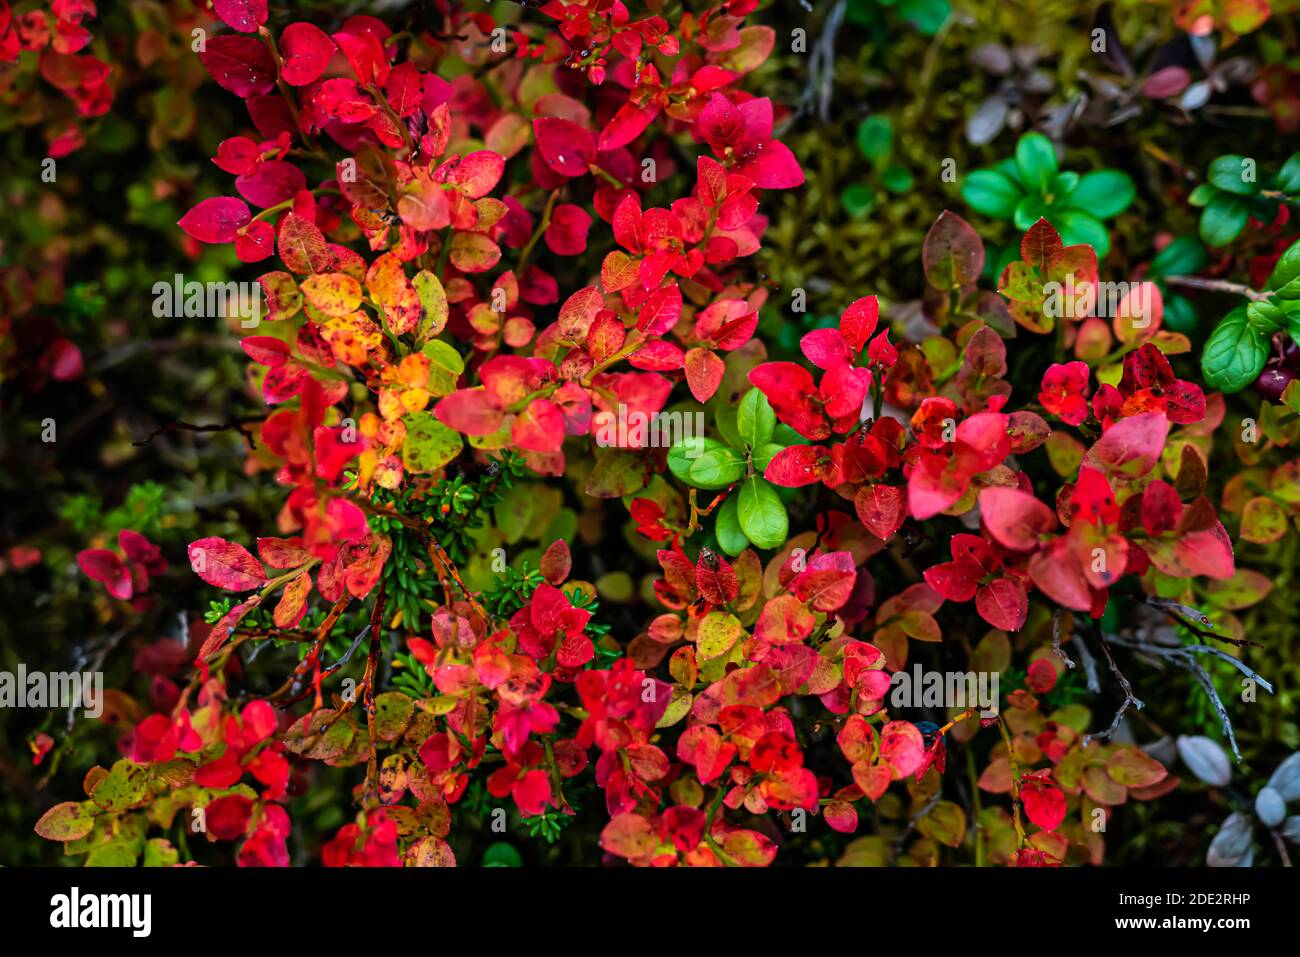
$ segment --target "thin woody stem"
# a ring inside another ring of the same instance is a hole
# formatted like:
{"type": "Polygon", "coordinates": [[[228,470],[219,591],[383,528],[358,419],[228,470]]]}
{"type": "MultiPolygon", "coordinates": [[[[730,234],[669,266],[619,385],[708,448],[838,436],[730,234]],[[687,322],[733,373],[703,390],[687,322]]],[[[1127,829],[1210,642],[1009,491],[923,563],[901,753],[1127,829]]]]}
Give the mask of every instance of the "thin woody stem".
{"type": "Polygon", "coordinates": [[[1169,284],[1190,288],[1241,295],[1253,301],[1264,301],[1269,298],[1268,294],[1259,292],[1244,284],[1224,280],[1187,276],[1170,276],[1165,279],[1169,284]]]}
{"type": "Polygon", "coordinates": [[[1013,818],[1018,844],[1018,849],[1022,849],[1026,843],[1026,837],[1021,817],[1020,770],[1014,753],[1014,749],[1003,717],[999,715],[997,721],[1004,744],[1007,750],[1012,783],[1013,818]]]}

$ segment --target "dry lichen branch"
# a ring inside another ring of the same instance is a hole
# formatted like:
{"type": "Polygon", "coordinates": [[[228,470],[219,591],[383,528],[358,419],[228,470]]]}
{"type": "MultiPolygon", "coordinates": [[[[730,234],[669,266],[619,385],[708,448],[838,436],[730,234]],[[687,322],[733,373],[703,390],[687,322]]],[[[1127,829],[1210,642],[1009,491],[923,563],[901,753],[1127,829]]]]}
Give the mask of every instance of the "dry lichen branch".
{"type": "Polygon", "coordinates": [[[1220,650],[1207,645],[1193,645],[1165,646],[1147,642],[1126,639],[1120,636],[1111,636],[1114,643],[1169,662],[1191,673],[1204,690],[1219,718],[1236,760],[1240,763],[1241,757],[1236,741],[1233,727],[1225,706],[1214,685],[1212,678],[1196,658],[1197,655],[1208,655],[1230,663],[1250,680],[1257,684],[1270,694],[1274,693],[1273,686],[1243,662],[1220,650]]]}
{"type": "Polygon", "coordinates": [[[1110,725],[1106,730],[1085,736],[1083,743],[1085,747],[1095,739],[1110,740],[1118,729],[1125,715],[1130,707],[1140,710],[1144,707],[1143,702],[1134,695],[1131,685],[1118,666],[1106,638],[1102,633],[1099,621],[1094,621],[1093,626],[1094,634],[1104,653],[1111,671],[1116,678],[1124,695],[1124,699],[1115,714],[1110,725]]]}

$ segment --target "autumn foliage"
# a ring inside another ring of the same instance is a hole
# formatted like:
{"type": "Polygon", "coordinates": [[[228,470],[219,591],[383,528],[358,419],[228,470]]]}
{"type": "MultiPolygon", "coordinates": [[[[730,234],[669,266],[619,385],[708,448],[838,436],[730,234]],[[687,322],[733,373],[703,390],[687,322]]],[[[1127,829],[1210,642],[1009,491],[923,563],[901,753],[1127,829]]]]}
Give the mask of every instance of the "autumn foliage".
{"type": "MultiPolygon", "coordinates": [[[[206,620],[192,619],[184,657],[145,653],[136,669],[151,676],[150,707],[123,720],[119,751],[36,825],[40,835],[92,856],[125,832],[157,862],[174,862],[171,826],[202,811],[205,840],[228,844],[239,865],[287,866],[305,845],[326,866],[454,865],[456,827],[489,827],[494,807],[544,830],[595,814],[605,863],[769,866],[796,834],[864,835],[887,794],[913,802],[914,861],[931,864],[976,844],[979,864],[1102,864],[1107,838],[1094,822],[1179,787],[1178,777],[1110,725],[1135,697],[1101,625],[1136,608],[1196,626],[1206,584],[1240,582],[1232,539],[1206,489],[1213,432],[1225,422],[1225,399],[1195,381],[1188,337],[1163,326],[1161,293],[1150,283],[1111,317],[1053,306],[1060,286],[1085,292],[1099,283],[1098,253],[1038,219],[991,282],[980,232],[958,214],[937,208],[923,246],[926,332],[898,319],[869,289],[799,340],[799,355],[773,355],[759,331],[760,316],[789,307],[758,264],[775,192],[801,188],[805,169],[778,132],[788,112],[753,81],[779,37],[750,19],[758,0],[699,5],[549,0],[503,27],[473,5],[435,2],[439,27],[396,33],[379,17],[356,13],[330,29],[255,0],[214,0],[220,22],[198,54],[208,74],[247,114],[210,156],[228,187],[193,203],[176,225],[193,244],[226,246],[254,269],[262,300],[256,328],[239,328],[249,391],[263,406],[243,470],[275,492],[275,525],[191,541],[185,558],[215,599],[206,620]],[[523,568],[507,554],[519,542],[468,530],[502,524],[499,496],[519,482],[556,487],[616,533],[606,546],[648,558],[652,572],[630,614],[610,614],[580,530],[531,523],[541,558],[523,568]],[[1004,676],[996,708],[892,704],[891,678],[916,664],[1004,676]],[[349,777],[340,823],[306,841],[295,805],[318,773],[342,768],[349,777]],[[702,412],[707,432],[662,443],[633,428],[610,445],[601,430],[617,417],[702,412]],[[1078,640],[1091,647],[1105,692],[1090,708],[1079,704],[1078,640]],[[983,795],[978,817],[944,784],[955,774],[983,795]],[[511,570],[474,577],[500,544],[511,570]]],[[[87,4],[52,3],[50,23],[0,21],[0,44],[40,52],[43,77],[89,117],[109,106],[96,63],[75,56],[87,4]]],[[[117,602],[149,603],[168,561],[146,536],[125,530],[114,545],[84,549],[77,564],[117,602]]]]}

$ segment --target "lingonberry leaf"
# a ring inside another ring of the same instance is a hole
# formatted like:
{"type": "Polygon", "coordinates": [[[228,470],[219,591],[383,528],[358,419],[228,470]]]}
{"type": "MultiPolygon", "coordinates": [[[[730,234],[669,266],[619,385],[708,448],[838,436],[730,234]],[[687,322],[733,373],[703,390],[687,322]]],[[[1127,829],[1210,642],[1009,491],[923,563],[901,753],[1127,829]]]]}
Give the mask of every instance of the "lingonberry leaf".
{"type": "Polygon", "coordinates": [[[242,546],[219,537],[210,537],[196,540],[188,546],[187,551],[192,570],[205,581],[219,588],[231,591],[247,591],[259,587],[266,582],[266,575],[260,563],[242,546]]]}

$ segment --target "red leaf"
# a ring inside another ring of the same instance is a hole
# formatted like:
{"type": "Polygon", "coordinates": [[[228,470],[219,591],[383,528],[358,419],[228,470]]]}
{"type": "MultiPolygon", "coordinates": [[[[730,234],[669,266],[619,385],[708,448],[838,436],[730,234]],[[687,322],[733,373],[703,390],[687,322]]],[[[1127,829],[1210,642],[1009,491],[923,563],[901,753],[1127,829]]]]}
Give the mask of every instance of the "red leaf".
{"type": "Polygon", "coordinates": [[[1047,219],[1041,218],[1025,233],[1021,243],[1021,256],[1023,261],[1041,271],[1046,269],[1052,258],[1063,252],[1063,245],[1058,232],[1047,219]]]}
{"type": "Polygon", "coordinates": [[[218,85],[230,92],[245,98],[269,93],[274,87],[276,75],[275,63],[267,47],[260,41],[251,37],[231,35],[219,35],[207,38],[204,50],[199,52],[200,60],[218,85]]]}
{"type": "Polygon", "coordinates": [[[1038,548],[1041,538],[1057,526],[1057,517],[1052,509],[1032,495],[1017,488],[991,487],[981,491],[979,498],[980,511],[984,524],[992,538],[1006,548],[1019,551],[1029,551],[1038,548]]]}
{"type": "Polygon", "coordinates": [[[283,60],[282,77],[286,83],[295,86],[305,86],[317,80],[325,70],[335,50],[335,45],[326,33],[311,23],[295,22],[285,27],[280,38],[279,47],[283,60]]]}
{"type": "Polygon", "coordinates": [[[670,371],[683,367],[686,358],[681,349],[673,343],[665,340],[653,340],[646,343],[628,358],[629,364],[638,369],[657,371],[670,371]]]}
{"type": "Polygon", "coordinates": [[[329,267],[330,259],[323,233],[311,220],[292,212],[285,215],[280,222],[277,242],[280,258],[293,273],[303,274],[326,271],[329,267]]]}
{"type": "Polygon", "coordinates": [[[1026,813],[1031,822],[1046,831],[1052,831],[1063,822],[1066,814],[1066,801],[1063,792],[1050,781],[1050,772],[1045,770],[1028,776],[1022,781],[1020,791],[1026,813]]]}
{"type": "Polygon", "coordinates": [[[1054,601],[1064,607],[1081,611],[1090,611],[1092,602],[1088,582],[1078,558],[1065,538],[1057,538],[1048,548],[1033,555],[1029,565],[1029,573],[1035,585],[1054,601]]]}
{"type": "Polygon", "coordinates": [[[238,234],[235,239],[235,252],[240,261],[246,263],[259,262],[273,255],[275,248],[275,235],[273,226],[264,220],[259,220],[249,224],[242,234],[238,234]]]}
{"type": "Polygon", "coordinates": [[[284,365],[290,353],[290,348],[283,340],[268,336],[250,336],[241,340],[241,347],[252,361],[264,366],[273,367],[284,365]]]}
{"type": "Polygon", "coordinates": [[[253,801],[244,795],[234,794],[216,798],[207,804],[205,817],[208,835],[217,840],[236,840],[245,834],[252,815],[253,801]]]}
{"type": "Polygon", "coordinates": [[[1005,631],[1019,631],[1023,626],[1027,616],[1027,596],[1024,585],[1017,579],[1004,577],[998,578],[979,588],[975,596],[976,611],[990,624],[1005,631]]]}
{"type": "Polygon", "coordinates": [[[785,189],[797,187],[805,181],[804,173],[792,151],[783,143],[777,140],[771,139],[758,145],[756,149],[746,154],[744,162],[735,167],[735,171],[751,179],[757,187],[768,189],[785,189]]]}
{"type": "Polygon", "coordinates": [[[1083,464],[1104,470],[1109,473],[1121,473],[1130,477],[1145,475],[1157,462],[1164,447],[1170,424],[1163,412],[1148,412],[1122,419],[1110,427],[1085,455],[1083,464]]]}
{"type": "Polygon", "coordinates": [[[855,510],[860,521],[870,532],[882,541],[886,541],[894,535],[906,517],[906,505],[902,488],[881,484],[859,488],[854,500],[855,510]]]}
{"type": "Polygon", "coordinates": [[[268,0],[213,0],[213,10],[228,26],[243,33],[255,33],[258,27],[266,22],[268,15],[268,0]]]}
{"type": "Polygon", "coordinates": [[[716,93],[711,95],[697,120],[697,127],[700,135],[721,158],[729,147],[733,149],[740,147],[745,131],[744,116],[725,95],[716,93]]]}
{"type": "Polygon", "coordinates": [[[789,488],[800,487],[820,482],[831,460],[822,446],[792,445],[779,452],[772,458],[764,472],[764,478],[777,485],[789,488]]]}
{"type": "Polygon", "coordinates": [[[840,320],[840,330],[845,340],[853,350],[855,355],[860,352],[869,339],[877,326],[879,313],[877,296],[868,296],[857,300],[844,310],[840,320]]]}
{"type": "Polygon", "coordinates": [[[266,575],[260,563],[242,546],[218,537],[208,537],[189,544],[187,552],[193,570],[206,582],[222,589],[234,591],[248,591],[258,587],[266,582],[266,575]]]}
{"type": "Polygon", "coordinates": [[[568,543],[561,539],[553,542],[542,555],[540,562],[540,570],[545,580],[551,584],[557,586],[567,579],[572,566],[572,559],[568,543]]]}
{"type": "Polygon", "coordinates": [[[723,605],[736,599],[739,591],[738,578],[730,563],[720,556],[708,549],[703,549],[695,573],[696,584],[704,600],[715,605],[723,605]]]}
{"type": "Polygon", "coordinates": [[[675,284],[655,290],[645,300],[638,312],[637,328],[647,336],[663,335],[669,332],[677,322],[681,315],[683,301],[680,287],[675,284]]]}
{"type": "Polygon", "coordinates": [[[850,364],[856,354],[850,351],[850,347],[839,330],[832,328],[819,328],[806,333],[800,340],[801,350],[811,363],[822,370],[830,370],[850,364]]]}
{"type": "Polygon", "coordinates": [[[538,149],[546,165],[562,176],[575,177],[587,174],[596,154],[595,141],[590,131],[569,120],[553,117],[541,117],[534,120],[534,130],[538,149]]]}
{"type": "Polygon", "coordinates": [[[642,133],[659,112],[659,107],[655,105],[639,106],[631,102],[626,102],[620,108],[606,126],[599,137],[598,149],[604,151],[616,149],[629,143],[642,133]]]}
{"type": "Polygon", "coordinates": [[[892,766],[894,780],[900,780],[910,775],[923,765],[927,759],[923,736],[914,724],[904,721],[893,721],[884,725],[881,730],[880,761],[892,766]]]}
{"type": "Polygon", "coordinates": [[[307,186],[305,175],[296,165],[282,161],[269,161],[261,164],[256,171],[240,175],[236,180],[236,189],[249,203],[261,208],[269,208],[292,198],[307,186]]]}
{"type": "Polygon", "coordinates": [[[564,422],[562,413],[554,403],[547,399],[536,398],[513,420],[511,432],[514,440],[521,448],[538,452],[552,452],[559,451],[563,444],[564,434],[564,422]]]}
{"type": "Polygon", "coordinates": [[[246,203],[234,197],[214,197],[202,201],[192,208],[177,223],[188,235],[201,242],[211,244],[227,243],[236,240],[238,230],[251,223],[252,213],[246,203]]]}
{"type": "MultiPolygon", "coordinates": [[[[505,162],[504,157],[491,150],[478,150],[464,157],[449,176],[448,182],[458,185],[471,198],[477,199],[487,195],[499,182],[504,171],[505,162]]],[[[556,208],[557,212],[566,207],[562,206],[556,208]]]]}
{"type": "Polygon", "coordinates": [[[222,141],[213,162],[224,171],[236,175],[254,172],[261,161],[261,150],[255,142],[247,137],[237,136],[222,141]]]}
{"type": "Polygon", "coordinates": [[[845,605],[851,596],[857,577],[857,570],[851,553],[846,551],[817,554],[809,563],[808,567],[791,581],[788,588],[802,600],[810,604],[814,610],[824,612],[836,611],[845,605]]]}
{"type": "Polygon", "coordinates": [[[266,566],[277,569],[288,569],[297,567],[310,559],[312,554],[305,548],[301,538],[284,539],[269,537],[257,539],[258,554],[266,566]]]}
{"type": "Polygon", "coordinates": [[[685,357],[685,371],[687,383],[693,396],[700,402],[707,402],[716,392],[725,372],[725,363],[711,349],[697,347],[689,350],[685,357]]]}
{"type": "Polygon", "coordinates": [[[1183,510],[1182,502],[1175,488],[1162,480],[1155,480],[1144,490],[1141,501],[1141,518],[1143,526],[1149,536],[1155,537],[1173,530],[1178,526],[1183,510]]]}
{"type": "Polygon", "coordinates": [[[975,597],[982,571],[976,563],[965,561],[954,561],[934,566],[924,571],[923,576],[926,582],[943,598],[958,602],[966,602],[975,597]]]}
{"type": "Polygon", "coordinates": [[[110,595],[123,600],[131,599],[133,591],[132,576],[129,568],[116,553],[106,549],[98,548],[82,550],[77,556],[77,562],[82,571],[91,579],[105,584],[110,595]]]}
{"type": "Polygon", "coordinates": [[[580,254],[586,250],[589,232],[592,220],[589,214],[580,207],[572,204],[560,204],[554,208],[551,220],[544,235],[545,242],[549,249],[559,255],[575,256],[580,254]]]}
{"type": "Polygon", "coordinates": [[[488,435],[500,428],[503,418],[503,413],[491,394],[480,388],[459,390],[440,400],[434,411],[437,418],[444,424],[466,435],[488,435]]]}
{"type": "Polygon", "coordinates": [[[818,393],[811,373],[803,366],[790,362],[768,362],[755,367],[748,374],[748,380],[766,396],[780,421],[792,427],[803,437],[814,441],[828,438],[831,434],[831,428],[815,398],[818,393]]]}
{"type": "Polygon", "coordinates": [[[778,595],[764,605],[754,629],[755,638],[777,644],[800,642],[811,634],[816,622],[814,613],[793,594],[778,595]]]}
{"type": "Polygon", "coordinates": [[[931,286],[944,292],[969,286],[976,282],[983,268],[985,257],[984,246],[978,234],[964,219],[945,209],[934,223],[925,237],[922,249],[922,260],[925,276],[931,286]]]}

